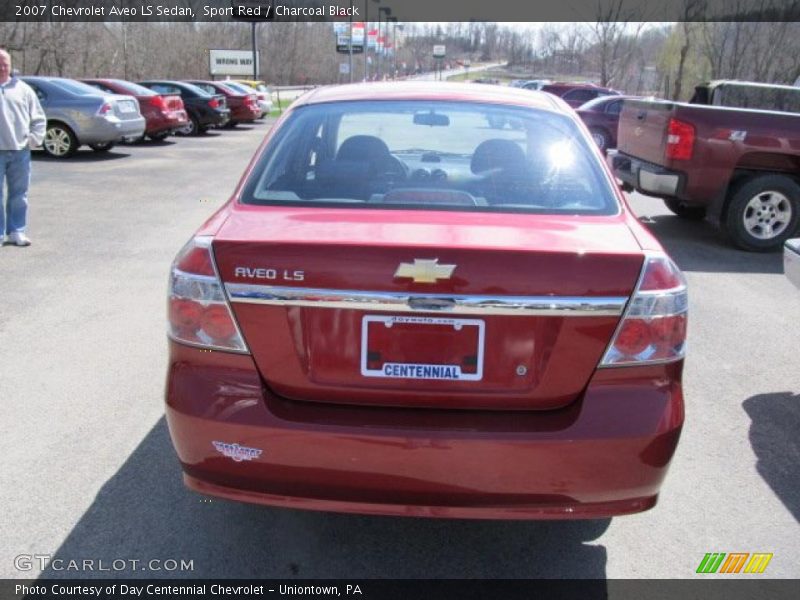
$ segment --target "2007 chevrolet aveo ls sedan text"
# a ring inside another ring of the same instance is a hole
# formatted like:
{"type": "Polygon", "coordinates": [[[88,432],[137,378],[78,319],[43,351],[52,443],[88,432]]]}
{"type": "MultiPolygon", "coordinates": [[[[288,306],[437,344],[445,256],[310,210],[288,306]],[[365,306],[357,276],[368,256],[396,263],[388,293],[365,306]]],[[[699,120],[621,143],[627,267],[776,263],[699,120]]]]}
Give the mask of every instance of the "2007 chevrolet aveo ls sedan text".
{"type": "Polygon", "coordinates": [[[309,509],[414,516],[502,518],[600,518],[652,508],[677,444],[684,416],[681,380],[686,337],[687,293],[683,275],[631,213],[586,130],[566,104],[547,94],[462,84],[390,83],[321,88],[300,98],[269,133],[231,198],[182,249],[172,267],[169,292],[170,354],[166,391],[167,420],[188,487],[199,492],[233,500],[309,509]],[[492,128],[488,121],[500,119],[509,127],[492,128]]]}

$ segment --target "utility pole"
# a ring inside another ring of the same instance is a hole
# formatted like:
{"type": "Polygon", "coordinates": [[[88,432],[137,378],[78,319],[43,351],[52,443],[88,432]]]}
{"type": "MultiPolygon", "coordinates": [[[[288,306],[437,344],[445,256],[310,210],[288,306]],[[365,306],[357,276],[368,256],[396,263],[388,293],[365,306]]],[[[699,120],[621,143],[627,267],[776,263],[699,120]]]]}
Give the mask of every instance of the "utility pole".
{"type": "Polygon", "coordinates": [[[364,45],[364,78],[365,82],[369,80],[369,70],[368,66],[369,60],[369,18],[368,11],[370,0],[364,0],[365,8],[365,14],[364,45]]]}
{"type": "Polygon", "coordinates": [[[252,51],[253,73],[253,80],[256,81],[259,79],[258,74],[257,53],[256,42],[256,22],[252,20],[251,25],[251,43],[252,51]]]}
{"type": "Polygon", "coordinates": [[[353,9],[353,0],[350,0],[349,31],[349,79],[351,84],[353,81],[353,15],[352,17],[353,9]]]}

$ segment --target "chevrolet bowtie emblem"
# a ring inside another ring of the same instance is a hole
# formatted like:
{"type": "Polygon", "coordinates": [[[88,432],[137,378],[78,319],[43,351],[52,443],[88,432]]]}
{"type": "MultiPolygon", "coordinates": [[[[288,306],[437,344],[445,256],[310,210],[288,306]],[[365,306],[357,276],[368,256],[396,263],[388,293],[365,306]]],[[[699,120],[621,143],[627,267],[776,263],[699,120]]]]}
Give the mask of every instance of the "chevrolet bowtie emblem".
{"type": "Polygon", "coordinates": [[[414,263],[401,263],[394,274],[394,278],[411,278],[416,283],[436,283],[438,279],[449,279],[457,265],[438,264],[438,258],[436,259],[414,259],[414,263]]]}

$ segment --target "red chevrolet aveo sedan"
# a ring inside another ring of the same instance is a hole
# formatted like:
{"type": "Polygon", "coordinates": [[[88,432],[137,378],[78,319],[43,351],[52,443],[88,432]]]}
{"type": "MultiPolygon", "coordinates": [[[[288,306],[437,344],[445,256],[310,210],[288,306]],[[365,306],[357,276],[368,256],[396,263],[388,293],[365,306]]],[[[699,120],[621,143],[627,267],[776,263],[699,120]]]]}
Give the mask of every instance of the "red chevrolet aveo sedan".
{"type": "Polygon", "coordinates": [[[165,400],[169,429],[190,489],[226,499],[298,508],[393,515],[495,518],[600,518],[652,508],[679,438],[684,415],[681,381],[686,336],[687,294],[683,274],[630,211],[584,126],[562,100],[543,93],[463,84],[390,83],[321,88],[301,97],[271,130],[230,199],[181,250],[172,267],[169,290],[169,362],[165,400]],[[491,116],[515,125],[501,130],[486,126],[491,116]]]}

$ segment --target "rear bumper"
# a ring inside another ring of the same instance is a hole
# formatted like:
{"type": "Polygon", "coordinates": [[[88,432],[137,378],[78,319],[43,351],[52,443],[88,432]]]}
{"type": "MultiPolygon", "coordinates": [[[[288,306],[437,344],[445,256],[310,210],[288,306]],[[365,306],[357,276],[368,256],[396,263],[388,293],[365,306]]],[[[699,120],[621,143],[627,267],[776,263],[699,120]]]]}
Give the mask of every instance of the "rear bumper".
{"type": "Polygon", "coordinates": [[[188,122],[188,116],[185,111],[173,111],[175,112],[147,115],[146,134],[157,134],[166,131],[173,131],[184,127],[188,122]]]}
{"type": "Polygon", "coordinates": [[[195,109],[195,117],[201,127],[218,126],[222,126],[230,120],[230,109],[211,109],[210,107],[203,106],[195,109]]]}
{"type": "Polygon", "coordinates": [[[240,107],[230,107],[231,113],[231,122],[249,122],[261,117],[261,110],[254,110],[245,106],[240,107]]]}
{"type": "Polygon", "coordinates": [[[265,391],[250,356],[201,351],[172,342],[166,394],[168,425],[188,486],[196,491],[233,500],[288,507],[372,514],[472,518],[602,518],[641,511],[653,506],[678,440],[683,420],[683,402],[680,381],[682,364],[598,371],[580,400],[561,410],[538,412],[509,412],[422,410],[326,405],[285,401],[265,391]]]}
{"type": "Polygon", "coordinates": [[[87,126],[78,133],[79,140],[83,144],[113,142],[124,140],[131,140],[139,137],[145,133],[146,122],[144,117],[122,120],[115,117],[105,118],[99,117],[91,120],[87,126]]]}
{"type": "Polygon", "coordinates": [[[623,154],[615,150],[608,150],[607,161],[615,176],[630,187],[642,193],[659,197],[679,197],[684,185],[684,174],[623,154]]]}

